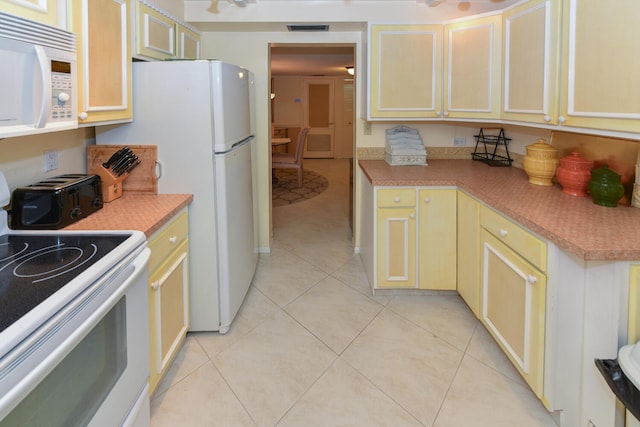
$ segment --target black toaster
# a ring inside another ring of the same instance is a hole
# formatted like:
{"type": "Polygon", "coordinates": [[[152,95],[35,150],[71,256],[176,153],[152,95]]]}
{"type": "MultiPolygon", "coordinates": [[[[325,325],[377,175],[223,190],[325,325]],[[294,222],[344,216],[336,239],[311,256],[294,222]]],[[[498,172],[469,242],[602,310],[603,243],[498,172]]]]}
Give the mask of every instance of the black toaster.
{"type": "Polygon", "coordinates": [[[10,218],[10,228],[15,229],[59,229],[69,225],[85,217],[102,208],[103,204],[101,185],[101,179],[98,175],[76,174],[68,174],[58,176],[24,187],[16,188],[12,194],[10,218]]]}

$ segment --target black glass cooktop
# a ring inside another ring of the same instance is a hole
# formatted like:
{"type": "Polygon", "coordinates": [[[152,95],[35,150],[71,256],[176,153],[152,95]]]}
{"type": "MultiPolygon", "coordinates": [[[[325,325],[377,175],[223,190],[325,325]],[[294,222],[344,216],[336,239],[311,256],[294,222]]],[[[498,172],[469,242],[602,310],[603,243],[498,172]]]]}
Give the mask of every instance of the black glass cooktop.
{"type": "Polygon", "coordinates": [[[93,234],[35,235],[10,234],[0,236],[0,332],[4,330],[79,275],[128,238],[129,234],[93,234]]]}

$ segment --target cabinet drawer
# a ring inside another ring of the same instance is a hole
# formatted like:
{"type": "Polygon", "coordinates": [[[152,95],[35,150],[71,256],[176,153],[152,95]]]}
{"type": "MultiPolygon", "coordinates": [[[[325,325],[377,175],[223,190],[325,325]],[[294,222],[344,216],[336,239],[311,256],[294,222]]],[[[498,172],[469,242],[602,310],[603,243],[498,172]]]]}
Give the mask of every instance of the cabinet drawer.
{"type": "Polygon", "coordinates": [[[188,215],[185,211],[173,221],[157,232],[155,236],[150,240],[148,245],[151,251],[149,266],[149,271],[152,272],[174,249],[178,247],[181,242],[187,238],[188,234],[188,215]]]}
{"type": "Polygon", "coordinates": [[[396,189],[380,189],[377,193],[377,207],[416,207],[416,193],[415,189],[407,188],[398,188],[396,189]]]}
{"type": "Polygon", "coordinates": [[[481,210],[481,225],[498,239],[513,249],[529,262],[542,271],[546,271],[547,263],[547,247],[544,241],[536,237],[527,231],[489,208],[483,206],[481,210]]]}

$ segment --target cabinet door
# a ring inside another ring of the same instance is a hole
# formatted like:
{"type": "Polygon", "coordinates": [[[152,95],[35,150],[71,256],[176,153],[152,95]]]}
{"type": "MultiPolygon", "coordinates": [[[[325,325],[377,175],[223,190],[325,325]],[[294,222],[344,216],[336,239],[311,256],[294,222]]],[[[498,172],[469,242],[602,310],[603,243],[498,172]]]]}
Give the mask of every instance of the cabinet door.
{"type": "Polygon", "coordinates": [[[184,240],[168,259],[154,272],[150,276],[149,308],[150,340],[150,386],[152,394],[176,355],[185,338],[189,326],[188,263],[188,240],[184,240]]]}
{"type": "Polygon", "coordinates": [[[532,0],[520,6],[510,9],[503,14],[504,46],[504,61],[503,74],[504,78],[502,118],[527,122],[557,124],[557,94],[559,37],[560,0],[532,0]]]}
{"type": "Polygon", "coordinates": [[[57,26],[64,29],[61,23],[58,22],[58,0],[0,0],[0,10],[3,12],[41,23],[53,26],[57,26]]]}
{"type": "Polygon", "coordinates": [[[200,34],[180,24],[176,24],[177,39],[176,40],[177,57],[180,59],[200,59],[200,34]]]}
{"type": "Polygon", "coordinates": [[[129,40],[129,0],[79,0],[74,2],[73,21],[74,30],[77,34],[78,52],[78,85],[79,121],[80,125],[92,123],[130,121],[132,116],[131,92],[131,66],[129,40]]]}
{"type": "Polygon", "coordinates": [[[489,233],[482,229],[482,287],[481,320],[516,368],[538,397],[542,399],[543,387],[546,276],[539,271],[489,233]]]}
{"type": "Polygon", "coordinates": [[[377,213],[377,287],[384,288],[416,288],[416,208],[378,208],[377,213]]]}
{"type": "Polygon", "coordinates": [[[607,2],[586,0],[566,0],[563,25],[564,30],[563,87],[560,124],[582,127],[634,132],[640,131],[640,27],[637,20],[640,15],[640,2],[636,0],[619,0],[607,2]]]}
{"type": "Polygon", "coordinates": [[[480,213],[479,204],[476,200],[461,192],[458,192],[457,209],[457,221],[458,225],[457,234],[457,288],[458,292],[466,303],[478,318],[480,314],[480,213]]]}
{"type": "Polygon", "coordinates": [[[476,119],[500,117],[501,91],[501,54],[502,48],[501,27],[502,19],[500,15],[495,15],[482,18],[467,20],[445,26],[444,79],[445,94],[444,99],[444,116],[451,118],[472,118],[476,119]]]}
{"type": "Polygon", "coordinates": [[[457,246],[456,229],[456,190],[434,189],[420,189],[418,203],[419,214],[418,231],[418,268],[419,288],[423,289],[444,290],[456,290],[456,250],[457,246]]]}
{"type": "Polygon", "coordinates": [[[369,26],[369,56],[368,119],[415,118],[440,118],[441,112],[442,25],[390,25],[374,24],[369,26]]]}
{"type": "Polygon", "coordinates": [[[154,59],[163,60],[176,58],[176,27],[174,21],[169,17],[145,4],[136,1],[136,55],[142,56],[154,59]]]}

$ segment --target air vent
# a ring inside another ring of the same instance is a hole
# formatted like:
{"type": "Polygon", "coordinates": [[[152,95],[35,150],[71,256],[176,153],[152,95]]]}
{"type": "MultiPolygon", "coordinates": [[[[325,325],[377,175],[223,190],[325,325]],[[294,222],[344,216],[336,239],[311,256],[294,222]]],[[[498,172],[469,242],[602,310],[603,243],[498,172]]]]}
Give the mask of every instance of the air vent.
{"type": "Polygon", "coordinates": [[[302,24],[287,24],[287,27],[290,32],[302,32],[319,31],[324,32],[329,31],[329,24],[312,24],[308,25],[302,24]]]}

